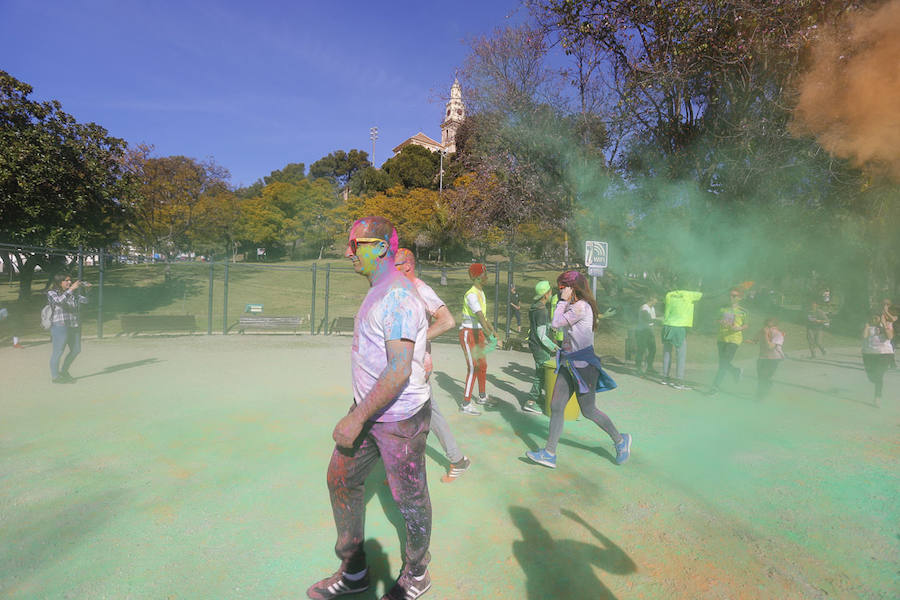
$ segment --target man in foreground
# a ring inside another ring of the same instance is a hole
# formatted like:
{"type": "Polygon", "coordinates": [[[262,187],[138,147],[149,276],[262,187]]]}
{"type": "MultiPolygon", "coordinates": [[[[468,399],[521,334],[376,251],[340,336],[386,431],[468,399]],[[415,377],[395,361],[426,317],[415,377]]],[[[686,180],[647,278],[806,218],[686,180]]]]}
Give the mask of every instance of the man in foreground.
{"type": "Polygon", "coordinates": [[[368,590],[370,581],[364,549],[365,479],[380,457],[383,461],[388,485],[406,524],[407,537],[402,572],[395,584],[381,600],[415,600],[432,586],[428,569],[432,515],[424,459],[431,414],[429,402],[431,394],[424,367],[427,327],[425,308],[412,283],[400,274],[394,265],[394,257],[398,247],[397,234],[390,222],[381,217],[368,217],[355,222],[351,228],[345,256],[350,259],[356,272],[368,278],[371,286],[357,314],[351,353],[351,360],[354,401],[349,413],[338,422],[332,434],[336,444],[328,469],[327,480],[337,532],[336,553],[342,563],[336,573],[312,585],[307,591],[308,597],[321,600],[368,590]]]}

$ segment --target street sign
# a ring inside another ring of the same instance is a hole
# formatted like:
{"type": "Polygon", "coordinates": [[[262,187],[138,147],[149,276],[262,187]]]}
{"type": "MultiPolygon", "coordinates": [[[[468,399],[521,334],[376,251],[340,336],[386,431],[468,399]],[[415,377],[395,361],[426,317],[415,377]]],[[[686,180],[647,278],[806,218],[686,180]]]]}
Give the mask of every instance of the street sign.
{"type": "Polygon", "coordinates": [[[585,241],[585,267],[591,267],[606,268],[608,259],[608,246],[607,242],[597,241],[585,241]]]}
{"type": "Polygon", "coordinates": [[[588,275],[592,277],[602,277],[604,273],[604,267],[599,267],[592,266],[588,268],[588,275]]]}

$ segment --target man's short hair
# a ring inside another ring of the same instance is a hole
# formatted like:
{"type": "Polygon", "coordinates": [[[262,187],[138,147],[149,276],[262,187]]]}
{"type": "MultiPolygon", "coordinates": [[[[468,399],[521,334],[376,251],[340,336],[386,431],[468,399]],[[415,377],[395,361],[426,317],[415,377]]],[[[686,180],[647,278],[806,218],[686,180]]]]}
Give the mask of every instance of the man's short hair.
{"type": "Polygon", "coordinates": [[[399,248],[396,253],[395,258],[395,265],[404,263],[409,264],[411,268],[415,268],[415,257],[412,251],[406,248],[399,248]]]}

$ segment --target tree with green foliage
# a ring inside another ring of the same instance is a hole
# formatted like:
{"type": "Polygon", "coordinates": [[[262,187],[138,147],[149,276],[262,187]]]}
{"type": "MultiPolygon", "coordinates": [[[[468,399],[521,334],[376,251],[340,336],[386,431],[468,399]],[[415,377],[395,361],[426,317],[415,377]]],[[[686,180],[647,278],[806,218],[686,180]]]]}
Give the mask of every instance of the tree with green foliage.
{"type": "Polygon", "coordinates": [[[398,182],[406,188],[419,188],[438,189],[440,164],[440,154],[415,144],[409,144],[401,149],[399,153],[386,161],[382,168],[392,179],[398,182]]]}
{"type": "Polygon", "coordinates": [[[324,178],[330,180],[338,190],[344,190],[352,177],[359,171],[371,165],[367,152],[355,149],[348,151],[337,150],[318,160],[310,166],[309,175],[310,179],[324,178]]]}
{"type": "Polygon", "coordinates": [[[264,187],[259,195],[242,202],[240,222],[237,228],[240,239],[250,246],[262,245],[284,251],[294,258],[299,245],[306,245],[320,252],[324,240],[329,239],[328,226],[325,216],[338,204],[330,181],[323,179],[310,180],[305,178],[292,183],[274,181],[264,187]]]}
{"type": "Polygon", "coordinates": [[[386,191],[400,182],[383,169],[379,169],[372,166],[368,166],[363,169],[359,170],[354,174],[349,183],[349,189],[351,194],[359,196],[368,195],[386,191]]]}
{"type": "MultiPolygon", "coordinates": [[[[108,135],[104,128],[94,123],[81,124],[65,112],[58,101],[38,102],[29,98],[33,88],[0,70],[0,243],[26,246],[85,247],[98,248],[114,241],[126,216],[130,191],[130,176],[124,165],[125,141],[108,135]]],[[[3,249],[0,256],[9,270],[15,261],[20,278],[20,297],[24,299],[30,295],[34,269],[39,266],[51,275],[58,266],[47,255],[26,251],[3,249]]]]}
{"type": "Polygon", "coordinates": [[[172,257],[183,251],[191,250],[191,232],[196,227],[204,227],[203,219],[215,217],[215,209],[201,204],[207,194],[214,193],[219,194],[228,187],[229,171],[211,161],[201,162],[185,156],[151,157],[144,156],[135,159],[132,164],[139,183],[130,204],[131,217],[125,235],[128,240],[140,246],[147,252],[156,252],[172,257]]]}
{"type": "Polygon", "coordinates": [[[283,169],[272,171],[269,175],[264,177],[263,180],[266,185],[277,182],[290,183],[298,183],[306,178],[306,168],[304,163],[288,163],[283,169]]]}
{"type": "MultiPolygon", "coordinates": [[[[587,222],[620,222],[622,205],[628,200],[634,206],[628,226],[629,246],[666,257],[674,268],[683,268],[685,259],[703,265],[707,279],[757,267],[769,277],[787,276],[801,262],[809,272],[830,269],[834,253],[861,260],[857,242],[840,235],[842,223],[856,211],[847,209],[865,182],[861,171],[824,153],[815,141],[791,134],[795,88],[809,44],[823,26],[833,24],[850,11],[877,4],[861,0],[810,0],[762,3],[751,0],[672,0],[650,3],[645,2],[544,0],[532,3],[533,12],[547,33],[570,55],[588,48],[600,54],[602,74],[612,94],[604,106],[609,122],[619,123],[624,140],[613,157],[616,177],[579,186],[579,199],[595,199],[578,207],[592,215],[587,222]],[[810,252],[825,239],[842,240],[825,252],[810,252]],[[686,254],[676,257],[673,247],[686,254]]],[[[849,288],[865,287],[851,277],[843,276],[849,288]]]]}

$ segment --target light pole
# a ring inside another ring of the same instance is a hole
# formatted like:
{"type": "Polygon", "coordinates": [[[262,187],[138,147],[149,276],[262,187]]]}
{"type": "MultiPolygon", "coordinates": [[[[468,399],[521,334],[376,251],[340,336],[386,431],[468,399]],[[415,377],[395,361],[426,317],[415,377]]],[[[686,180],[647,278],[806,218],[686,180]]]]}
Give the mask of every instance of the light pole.
{"type": "Polygon", "coordinates": [[[374,167],[375,164],[375,143],[378,137],[378,127],[370,127],[370,138],[372,142],[372,159],[371,161],[374,167]]]}
{"type": "Polygon", "coordinates": [[[443,167],[443,160],[447,150],[442,149],[439,151],[440,155],[440,159],[439,182],[439,195],[442,195],[443,179],[444,172],[443,167]]]}

